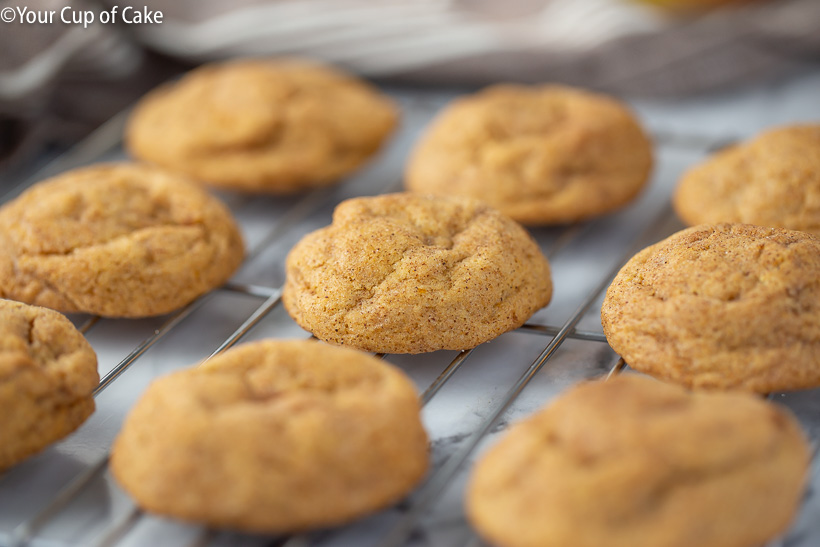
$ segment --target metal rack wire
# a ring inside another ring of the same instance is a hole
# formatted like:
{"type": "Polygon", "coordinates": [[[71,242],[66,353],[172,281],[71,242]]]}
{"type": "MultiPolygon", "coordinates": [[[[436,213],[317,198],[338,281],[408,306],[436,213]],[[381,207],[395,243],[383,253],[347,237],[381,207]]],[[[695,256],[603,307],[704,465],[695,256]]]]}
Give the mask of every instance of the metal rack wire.
{"type": "MultiPolygon", "coordinates": [[[[515,332],[537,338],[535,357],[515,376],[501,395],[492,398],[467,434],[434,455],[434,466],[426,479],[407,500],[353,530],[355,541],[345,536],[346,530],[333,530],[284,538],[266,538],[226,533],[190,527],[183,543],[193,546],[232,544],[297,546],[306,545],[361,545],[364,537],[367,544],[389,547],[411,544],[428,545],[420,531],[433,508],[456,483],[481,444],[504,425],[504,420],[524,391],[547,365],[554,362],[567,341],[600,347],[608,366],[580,370],[580,377],[621,371],[626,366],[609,348],[595,321],[594,306],[622,264],[638,250],[676,228],[668,205],[668,186],[648,197],[645,207],[616,219],[536,232],[536,237],[552,263],[571,262],[586,253],[584,246],[617,223],[631,225],[625,239],[630,243],[610,250],[590,282],[564,299],[562,310],[545,319],[541,312],[515,332]]],[[[98,396],[116,383],[153,348],[202,315],[218,295],[237,295],[255,302],[241,317],[238,325],[219,341],[206,359],[226,350],[257,330],[260,324],[280,307],[281,285],[235,280],[155,323],[154,329],[104,374],[94,394],[98,396]]],[[[6,531],[0,526],[0,546],[63,545],[72,543],[71,539],[62,542],[44,537],[43,532],[57,523],[107,472],[107,445],[96,459],[84,462],[80,469],[45,497],[46,501],[6,531]]],[[[292,237],[327,222],[326,212],[346,195],[335,189],[316,190],[294,201],[255,239],[245,265],[261,262],[257,271],[280,262],[292,237]]],[[[488,344],[460,352],[443,360],[430,379],[416,378],[426,412],[456,377],[477,373],[466,371],[488,344]]],[[[113,120],[62,162],[47,169],[49,174],[117,153],[123,116],[113,120]]],[[[93,540],[96,545],[129,545],[129,538],[147,517],[133,504],[116,516],[102,516],[93,540]]],[[[432,102],[403,98],[406,115],[413,121],[383,163],[396,166],[416,132],[447,97],[432,102]]],[[[695,156],[723,143],[724,139],[675,134],[655,136],[661,147],[686,149],[695,156]]],[[[89,336],[108,320],[82,317],[78,327],[89,336]]],[[[480,544],[462,519],[455,517],[465,545],[480,544]]],[[[253,205],[251,198],[236,198],[232,206],[240,217],[243,209],[253,205]]],[[[367,186],[367,192],[396,189],[395,181],[385,189],[383,182],[367,186]]],[[[371,180],[397,180],[394,172],[388,179],[378,170],[370,173],[371,180]]],[[[5,485],[0,479],[0,509],[5,485]]],[[[6,199],[15,196],[25,185],[11,192],[6,199]]],[[[351,188],[348,193],[359,194],[362,188],[351,188]]],[[[414,365],[401,364],[408,371],[414,365]]]]}

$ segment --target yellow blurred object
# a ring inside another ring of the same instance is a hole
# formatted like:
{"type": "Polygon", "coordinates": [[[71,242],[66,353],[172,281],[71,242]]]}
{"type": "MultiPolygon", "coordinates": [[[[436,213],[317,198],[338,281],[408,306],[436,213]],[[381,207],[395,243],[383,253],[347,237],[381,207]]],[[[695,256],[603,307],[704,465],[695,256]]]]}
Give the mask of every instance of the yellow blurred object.
{"type": "Polygon", "coordinates": [[[647,4],[670,11],[681,13],[687,13],[707,10],[732,5],[737,5],[750,3],[756,0],[633,0],[642,3],[647,4]]]}

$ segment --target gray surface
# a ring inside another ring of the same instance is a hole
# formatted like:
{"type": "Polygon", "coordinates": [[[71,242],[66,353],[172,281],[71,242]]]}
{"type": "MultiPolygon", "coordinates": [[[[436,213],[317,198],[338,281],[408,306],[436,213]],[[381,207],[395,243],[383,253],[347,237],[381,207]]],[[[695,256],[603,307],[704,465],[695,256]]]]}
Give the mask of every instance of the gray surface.
{"type": "MultiPolygon", "coordinates": [[[[605,343],[566,339],[506,411],[502,406],[509,390],[551,341],[551,337],[522,330],[504,335],[476,349],[424,409],[423,416],[432,441],[433,466],[428,481],[399,506],[346,527],[293,538],[274,538],[219,532],[140,514],[104,469],[107,450],[129,408],[153,377],[203,360],[240,326],[263,302],[263,298],[228,290],[217,290],[97,396],[98,410],[78,432],[0,477],[0,545],[8,545],[32,532],[32,545],[289,545],[382,545],[399,523],[410,524],[408,544],[422,546],[479,544],[464,520],[461,501],[466,475],[474,458],[493,442],[505,425],[529,414],[577,380],[606,372],[618,359],[605,343]],[[66,488],[83,484],[55,514],[42,514],[66,488]],[[452,457],[473,440],[479,440],[477,449],[466,454],[466,465],[454,466],[452,457]],[[491,433],[480,440],[473,435],[485,425],[491,433]],[[499,409],[503,410],[497,423],[486,422],[499,409]]],[[[576,308],[635,247],[646,245],[681,227],[668,209],[668,197],[680,173],[721,143],[749,136],[766,127],[787,122],[819,119],[820,73],[782,83],[713,98],[666,104],[641,103],[635,106],[656,138],[658,161],[651,186],[636,203],[616,214],[575,227],[532,230],[551,259],[556,290],[553,302],[533,317],[530,323],[560,327],[573,318],[576,308]]],[[[251,249],[273,232],[275,239],[248,262],[232,281],[276,288],[283,282],[283,255],[304,234],[329,222],[333,205],[348,197],[398,189],[404,159],[419,130],[451,95],[439,93],[398,93],[406,114],[401,133],[377,162],[337,188],[293,198],[279,199],[222,195],[237,213],[251,249]]],[[[133,321],[101,320],[87,334],[98,353],[101,375],[111,370],[144,340],[148,339],[170,319],[166,317],[133,321]]],[[[817,465],[813,466],[812,487],[798,519],[782,545],[806,547],[820,544],[820,503],[813,493],[820,484],[817,465]]],[[[117,144],[122,120],[115,120],[52,171],[91,161],[122,157],[117,144]]],[[[387,356],[387,360],[404,369],[424,392],[457,353],[438,352],[419,356],[387,356]]],[[[820,398],[815,390],[775,396],[798,415],[815,443],[820,439],[820,398]]],[[[278,305],[242,339],[307,337],[278,305]]],[[[579,318],[578,328],[600,333],[599,296],[579,318]]],[[[78,325],[88,318],[75,317],[78,325]]]]}

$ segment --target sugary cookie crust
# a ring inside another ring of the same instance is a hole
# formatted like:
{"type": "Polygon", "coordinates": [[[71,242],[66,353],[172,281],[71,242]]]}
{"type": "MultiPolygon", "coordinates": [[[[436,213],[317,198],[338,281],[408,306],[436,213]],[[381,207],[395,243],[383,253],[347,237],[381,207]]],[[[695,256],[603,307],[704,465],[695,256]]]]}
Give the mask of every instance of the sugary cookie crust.
{"type": "Polygon", "coordinates": [[[803,232],[738,224],[701,225],[682,231],[640,252],[625,265],[608,289],[602,310],[602,324],[609,343],[633,368],[664,379],[699,388],[741,389],[762,392],[809,388],[820,385],[820,240],[803,232]]]}
{"type": "Polygon", "coordinates": [[[737,145],[722,151],[687,172],[683,177],[676,191],[673,202],[678,216],[689,225],[723,222],[745,223],[798,230],[820,235],[820,125],[798,125],[779,128],[765,132],[749,142],[737,145]]]}
{"type": "Polygon", "coordinates": [[[427,439],[419,417],[420,406],[413,384],[399,370],[368,355],[314,341],[278,341],[268,340],[244,345],[216,357],[201,366],[173,373],[154,382],[131,412],[112,450],[111,469],[118,481],[149,511],[217,526],[258,532],[279,533],[340,524],[387,506],[406,494],[422,477],[427,467],[427,439]]]}
{"type": "Polygon", "coordinates": [[[72,432],[93,412],[95,407],[92,392],[99,382],[96,355],[85,339],[65,317],[53,311],[6,300],[0,300],[0,409],[0,471],[19,462],[72,432]]]}
{"type": "Polygon", "coordinates": [[[795,419],[784,409],[753,396],[739,393],[688,393],[681,388],[629,373],[610,381],[582,383],[528,419],[516,425],[477,463],[468,486],[467,510],[470,520],[489,543],[510,547],[659,547],[757,547],[785,530],[797,510],[804,490],[810,455],[809,447],[795,419]]]}
{"type": "Polygon", "coordinates": [[[496,85],[470,96],[457,99],[438,116],[414,150],[406,170],[406,188],[417,192],[468,196],[480,199],[517,221],[534,225],[573,222],[605,213],[621,207],[634,198],[647,181],[652,165],[651,144],[634,117],[624,105],[608,97],[562,86],[544,86],[496,85]]]}
{"type": "Polygon", "coordinates": [[[359,167],[376,152],[397,124],[398,112],[390,99],[366,83],[329,67],[293,59],[245,60],[206,65],[150,93],[139,103],[129,121],[126,133],[126,147],[136,157],[191,176],[212,185],[229,189],[270,193],[287,193],[330,184],[359,167]]]}
{"type": "Polygon", "coordinates": [[[83,312],[114,317],[140,317],[167,313],[186,304],[201,294],[223,283],[241,263],[245,248],[237,225],[224,205],[192,182],[152,167],[136,164],[104,164],[71,171],[40,183],[0,209],[0,296],[67,312],[83,312]]]}
{"type": "Polygon", "coordinates": [[[337,207],[331,225],[308,235],[293,248],[286,260],[287,277],[282,300],[295,321],[324,341],[376,352],[417,353],[442,349],[468,349],[519,326],[550,300],[552,289],[548,262],[527,232],[517,224],[486,205],[468,198],[423,196],[405,193],[347,200],[337,207]]]}

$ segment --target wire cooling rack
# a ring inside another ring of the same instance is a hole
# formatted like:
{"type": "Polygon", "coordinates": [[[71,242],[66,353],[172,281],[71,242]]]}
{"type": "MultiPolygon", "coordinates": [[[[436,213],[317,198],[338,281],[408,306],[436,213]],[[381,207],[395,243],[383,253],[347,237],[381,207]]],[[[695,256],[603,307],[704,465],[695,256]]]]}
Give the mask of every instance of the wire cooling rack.
{"type": "MultiPolygon", "coordinates": [[[[637,250],[681,228],[669,207],[669,194],[681,172],[726,141],[747,136],[730,123],[723,123],[724,132],[679,130],[674,122],[653,130],[657,161],[652,183],[639,200],[621,212],[582,224],[530,230],[552,263],[554,300],[522,327],[474,349],[462,352],[442,351],[421,355],[378,355],[403,369],[417,384],[423,405],[423,418],[431,440],[432,465],[427,477],[410,496],[395,506],[344,527],[288,537],[250,535],[214,530],[144,514],[115,483],[107,470],[108,450],[127,412],[154,377],[195,364],[242,341],[264,338],[309,337],[284,312],[280,300],[285,254],[304,234],[329,223],[333,207],[345,198],[399,190],[404,159],[420,130],[453,94],[440,92],[396,91],[394,95],[404,110],[403,128],[387,150],[372,165],[340,185],[295,197],[275,198],[220,194],[239,219],[250,250],[242,268],[229,283],[168,316],[139,320],[114,320],[83,316],[71,317],[97,351],[102,379],[96,391],[97,412],[75,434],[0,476],[0,546],[61,546],[74,545],[131,546],[151,545],[212,546],[476,546],[483,545],[464,518],[462,496],[471,464],[510,422],[524,417],[579,380],[619,372],[624,366],[607,344],[600,327],[599,310],[604,291],[620,266],[637,250]]],[[[120,141],[125,114],[112,120],[75,149],[5,195],[6,202],[34,181],[86,163],[124,159],[120,141]]],[[[788,534],[771,546],[806,547],[820,545],[820,502],[815,494],[820,478],[815,461],[803,509],[788,534]]],[[[820,390],[771,396],[795,411],[815,445],[820,437],[820,390]]]]}

